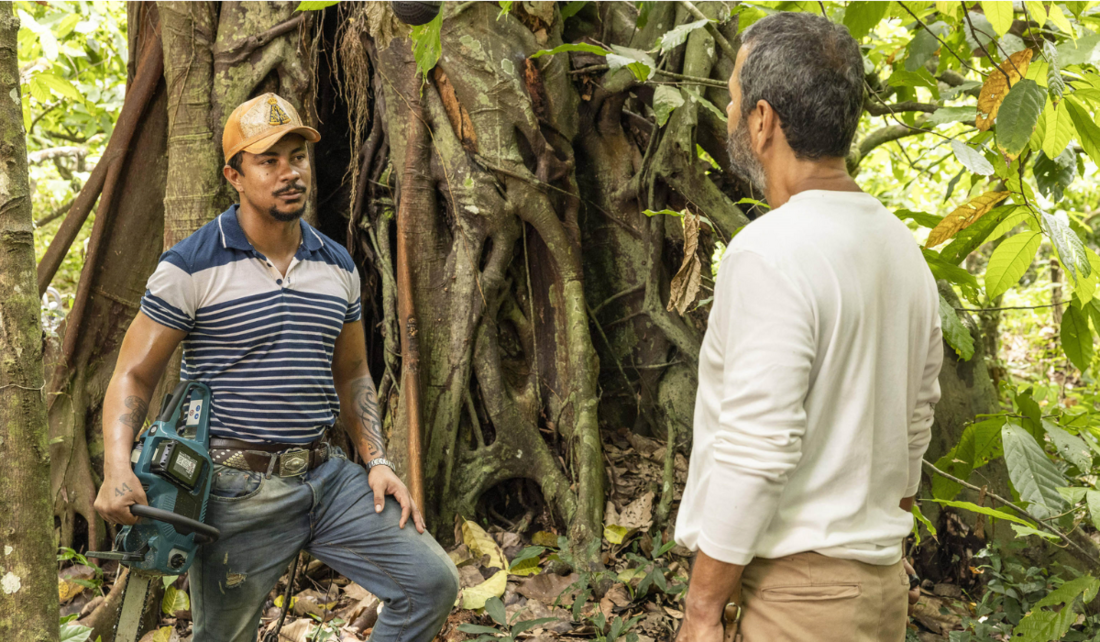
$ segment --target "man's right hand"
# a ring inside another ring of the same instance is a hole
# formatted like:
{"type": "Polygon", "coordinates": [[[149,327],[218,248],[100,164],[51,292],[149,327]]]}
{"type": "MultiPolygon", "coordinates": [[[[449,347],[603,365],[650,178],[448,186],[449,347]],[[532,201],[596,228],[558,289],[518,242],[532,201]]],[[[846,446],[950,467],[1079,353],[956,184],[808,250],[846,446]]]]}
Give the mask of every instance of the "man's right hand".
{"type": "Polygon", "coordinates": [[[129,507],[134,504],[148,505],[148,500],[140,481],[127,464],[125,467],[117,471],[107,473],[94,504],[94,508],[108,522],[117,524],[130,525],[136,523],[138,518],[131,513],[129,507]]]}

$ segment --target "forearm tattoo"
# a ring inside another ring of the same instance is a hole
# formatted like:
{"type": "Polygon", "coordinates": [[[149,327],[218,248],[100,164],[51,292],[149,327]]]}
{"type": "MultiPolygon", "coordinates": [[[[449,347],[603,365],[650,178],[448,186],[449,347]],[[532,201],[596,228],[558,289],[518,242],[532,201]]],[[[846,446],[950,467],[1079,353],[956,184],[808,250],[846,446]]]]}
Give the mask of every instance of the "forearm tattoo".
{"type": "Polygon", "coordinates": [[[354,411],[360,427],[360,436],[366,445],[367,451],[364,455],[372,459],[386,456],[380,413],[375,387],[371,378],[367,375],[352,382],[353,397],[355,406],[354,411]]]}
{"type": "Polygon", "coordinates": [[[124,405],[132,411],[119,416],[119,420],[122,424],[132,428],[135,432],[140,430],[143,427],[148,407],[147,402],[139,396],[133,395],[127,397],[124,401],[124,405]]]}

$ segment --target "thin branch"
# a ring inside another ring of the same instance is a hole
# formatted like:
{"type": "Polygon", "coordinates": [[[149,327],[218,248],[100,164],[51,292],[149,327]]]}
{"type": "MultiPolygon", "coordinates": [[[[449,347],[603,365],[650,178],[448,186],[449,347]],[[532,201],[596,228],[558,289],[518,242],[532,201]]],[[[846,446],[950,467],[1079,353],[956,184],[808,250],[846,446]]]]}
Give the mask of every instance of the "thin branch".
{"type": "Polygon", "coordinates": [[[939,105],[910,101],[890,105],[884,104],[880,106],[870,102],[865,103],[864,108],[871,116],[883,116],[889,114],[900,112],[917,112],[932,113],[941,108],[939,105]]]}
{"type": "MultiPolygon", "coordinates": [[[[678,80],[684,83],[702,85],[725,89],[727,88],[727,84],[721,81],[705,78],[685,75],[660,69],[654,69],[656,74],[678,80]]],[[[609,69],[609,65],[604,64],[602,65],[591,65],[569,71],[570,75],[577,75],[599,71],[605,71],[609,69]]]]}
{"type": "Polygon", "coordinates": [[[65,157],[80,157],[88,155],[88,148],[77,146],[63,146],[50,148],[28,153],[27,158],[29,165],[34,165],[58,158],[65,157]]]}
{"type": "MultiPolygon", "coordinates": [[[[1080,553],[1095,566],[1100,568],[1100,560],[1085,550],[1067,535],[1043,521],[1017,505],[987,490],[986,494],[1003,505],[1007,506],[1028,517],[1041,527],[1057,536],[1080,553]]],[[[939,469],[927,460],[923,460],[924,465],[935,473],[972,490],[981,492],[983,489],[951,475],[939,469]]]]}
{"type": "MultiPolygon", "coordinates": [[[[902,2],[900,6],[916,20],[919,25],[936,38],[943,48],[950,52],[960,63],[968,69],[977,73],[984,78],[985,74],[971,66],[966,62],[953,50],[933,31],[902,2]]],[[[965,10],[965,2],[964,4],[964,12],[965,10]]]]}
{"type": "MultiPolygon", "coordinates": [[[[1009,56],[1005,55],[996,38],[985,32],[977,29],[974,25],[970,16],[965,0],[960,0],[963,7],[964,15],[970,27],[972,33],[975,34],[975,40],[977,40],[976,34],[983,34],[991,40],[1001,53],[1005,60],[1009,62],[1022,79],[1023,75],[1019,70],[1009,56]]],[[[1003,68],[998,64],[993,66],[1004,75],[1008,86],[1011,86],[1012,82],[1011,78],[1003,68]]],[[[988,55],[988,48],[985,53],[988,55]]]]}
{"type": "Polygon", "coordinates": [[[61,205],[49,214],[35,221],[34,225],[36,229],[40,229],[47,224],[65,214],[70,210],[76,198],[74,198],[61,205]]]}
{"type": "Polygon", "coordinates": [[[1027,306],[1009,306],[985,308],[973,308],[955,307],[954,309],[958,311],[977,312],[999,311],[1006,310],[1015,310],[1020,309],[1024,310],[1031,309],[1040,309],[1052,307],[1055,305],[1053,304],[1041,304],[1043,305],[1027,306]]]}
{"type": "Polygon", "coordinates": [[[705,27],[710,34],[731,60],[735,63],[737,55],[737,48],[733,47],[721,32],[719,32],[716,25],[689,0],[680,0],[680,5],[682,6],[697,19],[703,19],[707,20],[705,27]]]}

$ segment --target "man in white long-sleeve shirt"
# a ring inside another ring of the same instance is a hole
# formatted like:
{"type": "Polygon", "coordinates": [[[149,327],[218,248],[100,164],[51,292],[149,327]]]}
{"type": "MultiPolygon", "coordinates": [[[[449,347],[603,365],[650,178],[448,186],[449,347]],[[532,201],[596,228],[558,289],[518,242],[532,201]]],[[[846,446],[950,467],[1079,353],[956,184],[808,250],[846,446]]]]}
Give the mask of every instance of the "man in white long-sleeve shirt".
{"type": "Polygon", "coordinates": [[[745,32],[729,87],[729,154],[737,171],[762,190],[773,209],[737,234],[723,257],[701,355],[690,471],[676,526],[676,541],[697,552],[678,641],[716,642],[723,637],[722,618],[728,602],[743,607],[739,630],[744,642],[899,642],[904,639],[909,581],[902,563],[902,541],[912,528],[911,503],[920,483],[921,461],[929,440],[943,352],[936,285],[908,228],[850,179],[845,163],[863,105],[863,66],[858,46],[843,27],[811,14],[783,13],[765,18],[745,32]]]}

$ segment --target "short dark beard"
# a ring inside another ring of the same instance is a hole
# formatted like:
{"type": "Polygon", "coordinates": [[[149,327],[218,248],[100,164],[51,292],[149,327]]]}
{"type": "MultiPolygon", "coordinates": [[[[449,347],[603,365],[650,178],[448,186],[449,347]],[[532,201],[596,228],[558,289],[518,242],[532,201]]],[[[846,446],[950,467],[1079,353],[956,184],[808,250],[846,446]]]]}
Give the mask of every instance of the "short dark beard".
{"type": "Polygon", "coordinates": [[[752,152],[745,118],[742,117],[735,132],[727,138],[727,151],[733,172],[763,194],[766,190],[766,177],[762,165],[752,152]]]}
{"type": "Polygon", "coordinates": [[[301,207],[294,211],[290,212],[280,212],[275,205],[271,207],[268,212],[271,217],[277,221],[282,222],[290,222],[299,219],[303,214],[305,210],[305,206],[304,203],[301,207]]]}

